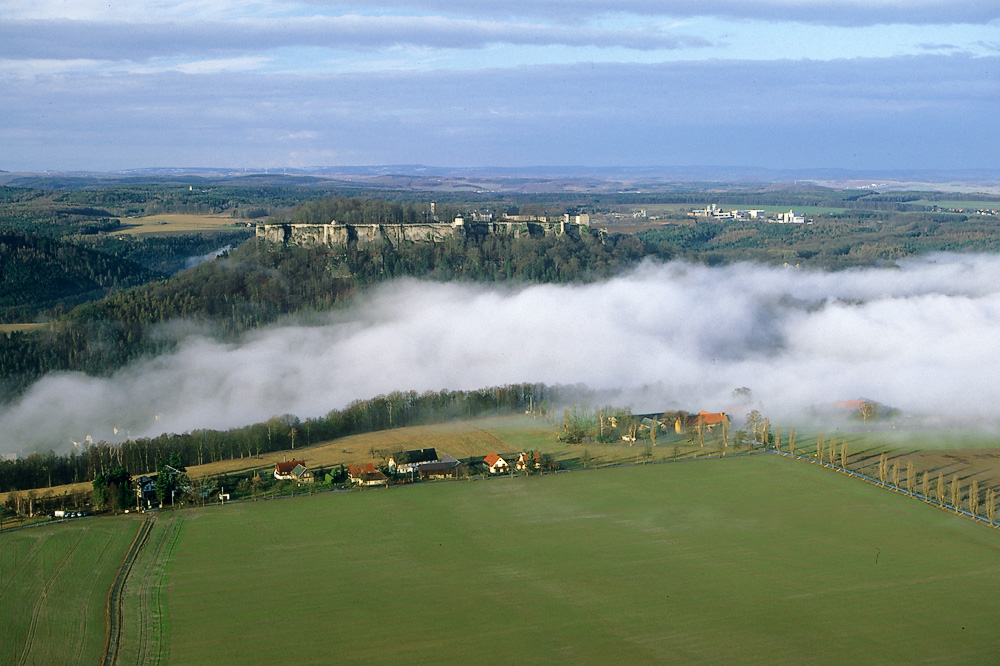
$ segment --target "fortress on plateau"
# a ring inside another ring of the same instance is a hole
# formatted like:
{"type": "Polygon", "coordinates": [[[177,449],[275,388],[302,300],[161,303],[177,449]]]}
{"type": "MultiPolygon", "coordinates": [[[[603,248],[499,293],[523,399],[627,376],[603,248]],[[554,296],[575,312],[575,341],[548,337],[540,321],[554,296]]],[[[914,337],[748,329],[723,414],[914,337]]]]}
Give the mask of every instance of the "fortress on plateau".
{"type": "Polygon", "coordinates": [[[486,221],[469,221],[457,216],[452,223],[440,222],[378,224],[346,224],[333,221],[324,224],[302,223],[263,223],[256,226],[256,237],[275,243],[286,243],[304,246],[326,246],[330,247],[387,243],[396,246],[406,243],[427,242],[439,242],[452,237],[472,239],[481,239],[491,235],[501,235],[516,238],[520,237],[569,236],[577,238],[583,233],[590,233],[589,215],[566,215],[559,218],[541,218],[518,216],[486,221]]]}

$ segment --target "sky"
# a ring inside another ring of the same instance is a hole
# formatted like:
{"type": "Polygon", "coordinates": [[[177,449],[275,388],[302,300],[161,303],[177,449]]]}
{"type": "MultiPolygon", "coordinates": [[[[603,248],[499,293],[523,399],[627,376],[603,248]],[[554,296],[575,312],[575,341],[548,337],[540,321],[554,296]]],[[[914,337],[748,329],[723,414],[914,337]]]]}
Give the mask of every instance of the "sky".
{"type": "Polygon", "coordinates": [[[364,4],[331,0],[0,0],[0,171],[116,170],[153,167],[263,168],[403,164],[443,166],[693,166],[732,165],[775,168],[926,169],[996,168],[1000,139],[1000,4],[994,0],[578,0],[484,2],[480,0],[378,0],[364,4]]]}
{"type": "Polygon", "coordinates": [[[160,334],[176,336],[180,343],[173,352],[134,363],[107,378],[76,373],[52,373],[39,380],[19,400],[0,406],[0,454],[70,449],[73,442],[122,439],[207,428],[238,427],[288,413],[304,418],[322,416],[351,402],[395,391],[470,390],[525,381],[567,386],[581,384],[604,393],[600,403],[631,407],[635,413],[687,410],[727,411],[739,427],[750,408],[757,408],[774,423],[805,428],[846,400],[867,399],[901,410],[900,428],[953,425],[997,431],[1000,419],[1000,255],[941,255],[904,260],[895,268],[867,268],[833,272],[743,264],[712,268],[680,262],[648,262],[614,279],[587,285],[483,285],[406,280],[386,283],[357,301],[354,307],[305,324],[290,321],[255,332],[236,342],[221,342],[175,322],[160,334]],[[754,400],[748,405],[733,397],[735,389],[749,387],[754,400]]]}

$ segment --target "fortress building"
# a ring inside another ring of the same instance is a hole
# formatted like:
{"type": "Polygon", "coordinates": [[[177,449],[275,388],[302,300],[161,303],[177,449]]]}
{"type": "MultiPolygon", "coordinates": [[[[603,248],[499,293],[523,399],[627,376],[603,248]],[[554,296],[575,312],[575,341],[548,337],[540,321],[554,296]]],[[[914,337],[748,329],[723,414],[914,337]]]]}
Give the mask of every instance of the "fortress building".
{"type": "Polygon", "coordinates": [[[469,221],[457,216],[452,223],[440,222],[398,224],[345,224],[334,221],[323,224],[279,223],[261,223],[256,226],[256,237],[275,243],[285,243],[306,246],[326,246],[330,247],[387,243],[396,246],[404,243],[427,242],[439,242],[452,237],[479,239],[492,235],[500,235],[512,237],[536,237],[568,235],[577,238],[583,233],[590,233],[589,215],[564,216],[556,219],[469,221]]]}

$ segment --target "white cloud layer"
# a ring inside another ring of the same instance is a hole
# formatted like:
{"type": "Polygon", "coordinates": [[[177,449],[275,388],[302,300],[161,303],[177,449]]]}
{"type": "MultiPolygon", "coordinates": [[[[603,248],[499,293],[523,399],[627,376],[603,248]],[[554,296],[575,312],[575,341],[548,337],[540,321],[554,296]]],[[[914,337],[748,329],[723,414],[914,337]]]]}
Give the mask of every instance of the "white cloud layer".
{"type": "Polygon", "coordinates": [[[938,256],[904,262],[899,269],[866,269],[832,273],[750,265],[710,268],[679,263],[647,264],[622,277],[586,286],[537,285],[514,288],[404,281],[383,285],[350,312],[331,315],[324,325],[289,325],[263,330],[234,345],[197,337],[186,339],[174,353],[134,365],[107,379],[64,373],[43,378],[21,400],[0,410],[1,449],[59,446],[86,436],[112,439],[115,425],[134,436],[243,425],[285,413],[314,417],[355,400],[395,390],[471,389],[514,382],[579,383],[628,395],[636,411],[731,409],[733,388],[749,386],[768,415],[805,419],[810,408],[865,397],[899,408],[908,415],[996,423],[1000,406],[1000,256],[938,256]]]}
{"type": "Polygon", "coordinates": [[[983,23],[1000,19],[1000,7],[992,0],[551,0],[541,2],[530,0],[510,0],[500,3],[489,3],[478,0],[381,0],[373,5],[341,0],[262,0],[255,2],[237,2],[233,0],[189,0],[181,2],[163,2],[159,0],[139,0],[127,3],[111,3],[93,0],[79,0],[69,3],[59,0],[7,0],[0,4],[2,14],[15,18],[71,18],[77,20],[130,20],[195,18],[213,20],[254,16],[276,17],[317,13],[342,14],[363,9],[368,12],[457,15],[505,18],[534,17],[570,24],[595,17],[626,15],[662,17],[696,17],[713,16],[731,19],[775,20],[850,26],[874,24],[932,24],[983,23]]]}

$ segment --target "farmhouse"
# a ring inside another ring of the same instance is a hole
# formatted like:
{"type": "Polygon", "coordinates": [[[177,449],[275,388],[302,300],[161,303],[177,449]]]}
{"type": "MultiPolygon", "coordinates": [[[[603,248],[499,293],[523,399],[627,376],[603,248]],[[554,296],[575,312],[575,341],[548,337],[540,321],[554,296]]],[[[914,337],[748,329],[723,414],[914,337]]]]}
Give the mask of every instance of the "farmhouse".
{"type": "Polygon", "coordinates": [[[514,464],[516,471],[523,471],[531,469],[541,469],[541,458],[539,453],[535,452],[522,452],[517,457],[514,464]]]}
{"type": "Polygon", "coordinates": [[[401,474],[410,474],[419,469],[422,465],[439,462],[438,454],[434,448],[424,448],[424,449],[405,451],[390,457],[388,461],[388,465],[390,472],[401,474]]]}
{"type": "Polygon", "coordinates": [[[349,465],[349,475],[351,482],[363,487],[380,486],[388,486],[388,477],[380,470],[376,469],[373,463],[368,463],[364,465],[349,465]]]}
{"type": "Polygon", "coordinates": [[[275,469],[273,475],[276,480],[293,480],[302,483],[313,483],[314,479],[313,473],[306,468],[304,461],[296,460],[291,461],[285,461],[276,463],[275,469]]]}
{"type": "Polygon", "coordinates": [[[675,419],[674,428],[676,433],[680,434],[694,429],[703,428],[711,433],[714,427],[721,427],[728,426],[730,422],[728,415],[724,413],[715,413],[702,411],[695,415],[689,415],[685,417],[679,417],[675,419]]]}
{"type": "Polygon", "coordinates": [[[432,479],[455,478],[465,475],[467,469],[465,465],[451,455],[446,454],[442,456],[440,461],[422,463],[417,469],[420,479],[432,479]]]}
{"type": "Polygon", "coordinates": [[[509,464],[500,456],[494,453],[489,453],[484,459],[484,463],[491,474],[505,473],[509,471],[509,464]]]}

